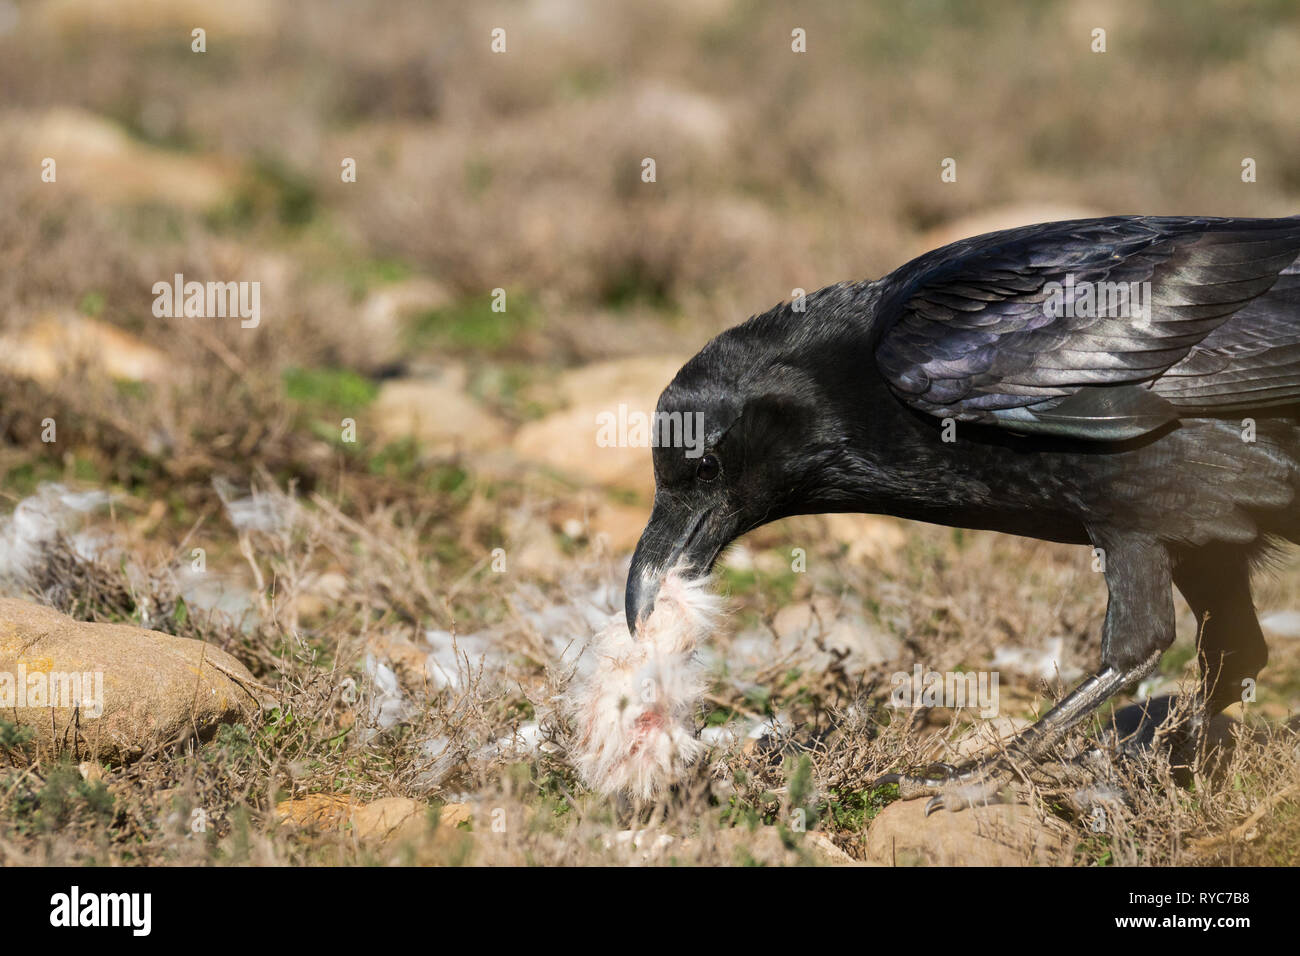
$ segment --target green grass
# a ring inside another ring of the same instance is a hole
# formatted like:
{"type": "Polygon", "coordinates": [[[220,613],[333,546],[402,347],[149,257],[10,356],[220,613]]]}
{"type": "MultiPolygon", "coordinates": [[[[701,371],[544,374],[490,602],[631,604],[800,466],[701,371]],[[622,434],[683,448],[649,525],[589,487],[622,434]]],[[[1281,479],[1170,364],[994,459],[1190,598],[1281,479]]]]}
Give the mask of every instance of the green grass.
{"type": "Polygon", "coordinates": [[[413,319],[407,330],[408,345],[415,350],[425,350],[440,346],[488,353],[500,351],[509,346],[521,332],[536,324],[538,311],[525,294],[507,292],[505,311],[493,311],[493,298],[487,294],[467,298],[444,308],[426,311],[413,319]]]}
{"type": "MultiPolygon", "coordinates": [[[[800,579],[800,574],[787,567],[775,572],[763,571],[756,568],[739,569],[723,565],[721,572],[721,577],[727,592],[734,595],[761,594],[773,604],[784,605],[791,602],[800,579]]],[[[785,555],[784,551],[778,551],[784,561],[785,555]]]]}
{"type": "Polygon", "coordinates": [[[378,385],[350,369],[314,369],[294,367],[286,370],[282,376],[288,398],[316,412],[327,411],[353,411],[363,408],[372,402],[378,392],[378,385]]]}
{"type": "Polygon", "coordinates": [[[818,806],[819,816],[828,818],[834,829],[843,831],[860,832],[887,806],[897,799],[897,787],[892,784],[868,790],[854,791],[830,790],[825,801],[818,806]]]}
{"type": "Polygon", "coordinates": [[[96,291],[90,291],[83,296],[78,306],[78,311],[85,316],[96,317],[101,314],[106,304],[106,298],[103,292],[96,291]]]}

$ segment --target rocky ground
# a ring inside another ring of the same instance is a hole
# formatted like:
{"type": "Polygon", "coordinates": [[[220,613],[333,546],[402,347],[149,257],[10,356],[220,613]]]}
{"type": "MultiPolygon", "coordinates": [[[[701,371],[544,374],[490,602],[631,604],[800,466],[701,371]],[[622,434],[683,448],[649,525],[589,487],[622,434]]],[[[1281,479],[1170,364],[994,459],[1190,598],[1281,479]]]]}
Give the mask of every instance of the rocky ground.
{"type": "MultiPolygon", "coordinates": [[[[1104,757],[1085,781],[1027,780],[1019,803],[923,819],[923,804],[870,784],[880,773],[995,748],[1096,663],[1105,591],[1086,551],[860,515],[796,518],[757,531],[728,553],[716,578],[732,610],[702,654],[710,688],[697,719],[707,752],[668,799],[643,807],[590,792],[574,770],[564,693],[591,664],[586,642],[621,605],[622,577],[654,490],[647,449],[596,447],[595,416],[619,407],[649,409],[674,370],[714,332],[801,289],[882,272],[941,241],[1021,222],[1133,210],[1273,215],[1293,205],[1300,166],[1268,130],[1285,128],[1286,97],[1264,95],[1286,70],[1296,35],[1242,15],[1213,36],[1179,9],[1124,20],[1130,38],[1165,66],[1157,78],[1131,58],[1044,67],[1031,84],[1000,69],[1016,50],[1092,22],[1065,5],[1016,23],[957,22],[938,32],[900,6],[869,22],[808,24],[824,55],[753,71],[769,34],[788,47],[784,17],[722,2],[670,4],[671,17],[568,0],[440,10],[435,30],[423,3],[357,9],[327,3],[305,24],[284,4],[158,2],[0,4],[1,161],[0,241],[0,673],[103,672],[103,714],[17,705],[0,711],[0,863],[241,863],[1294,864],[1300,856],[1300,741],[1288,726],[1300,708],[1300,567],[1289,557],[1257,582],[1274,655],[1252,702],[1220,727],[1231,753],[1178,782],[1166,759],[1104,757]],[[892,676],[923,669],[999,672],[1000,714],[888,707],[892,676]],[[174,276],[261,282],[262,321],[155,317],[153,285],[174,276]],[[1281,169],[1225,208],[1222,190],[1240,186],[1235,141],[1246,134],[1281,169]],[[1191,83],[1205,106],[1199,129],[1157,127],[1191,83]],[[960,189],[945,191],[929,169],[962,145],[960,189]],[[483,37],[502,16],[518,53],[493,61],[483,37]],[[1013,114],[1034,131],[1031,143],[980,133],[1013,114]],[[1119,144],[1152,164],[1141,176],[1106,159],[1119,144]],[[659,189],[641,188],[639,161],[659,155],[659,189]],[[192,54],[189,30],[201,15],[210,52],[192,54]],[[357,182],[340,181],[342,159],[357,160],[357,182]],[[1211,127],[1226,153],[1196,148],[1211,127]],[[57,159],[57,181],[40,180],[44,158],[57,159]]],[[[1180,604],[1179,637],[1157,676],[1118,703],[1175,693],[1195,678],[1195,622],[1180,604]]],[[[1105,742],[1105,720],[1077,735],[1066,758],[1105,742]]]]}

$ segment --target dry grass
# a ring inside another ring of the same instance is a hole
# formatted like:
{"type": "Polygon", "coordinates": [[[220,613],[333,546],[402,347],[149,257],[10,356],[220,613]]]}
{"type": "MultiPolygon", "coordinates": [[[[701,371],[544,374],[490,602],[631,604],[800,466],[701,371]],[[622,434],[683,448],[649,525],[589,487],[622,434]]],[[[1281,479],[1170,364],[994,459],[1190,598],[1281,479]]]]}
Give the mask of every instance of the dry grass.
{"type": "MultiPolygon", "coordinates": [[[[43,599],[88,619],[144,621],[157,629],[210,641],[237,656],[274,692],[275,706],[261,727],[230,727],[204,746],[192,742],[103,773],[102,784],[88,784],[57,754],[12,754],[0,798],[0,848],[9,862],[350,863],[384,860],[497,863],[745,862],[745,849],[727,836],[732,827],[776,827],[789,845],[784,862],[811,860],[791,826],[796,811],[853,857],[862,854],[866,824],[895,794],[869,784],[888,768],[922,765],[971,718],[940,709],[903,716],[887,707],[892,662],[871,668],[810,670],[806,658],[776,659],[751,672],[717,671],[703,717],[710,724],[781,715],[776,732],[716,747],[669,798],[654,806],[633,807],[584,791],[565,755],[573,731],[553,704],[571,670],[564,639],[582,642],[581,617],[538,619],[536,611],[580,605],[612,572],[596,555],[582,555],[553,582],[498,586],[472,571],[458,601],[443,601],[445,573],[415,544],[422,518],[391,507],[349,519],[324,497],[291,502],[271,488],[258,494],[296,517],[276,533],[227,531],[230,561],[244,560],[257,600],[242,621],[185,606],[174,555],[140,564],[125,520],[102,522],[131,555],[89,564],[58,550],[33,589],[43,599]],[[276,820],[277,802],[319,792],[366,802],[390,795],[471,806],[474,838],[430,838],[381,848],[343,833],[286,827],[276,820]],[[454,685],[441,687],[421,665],[426,625],[454,630],[465,640],[454,685]],[[387,658],[400,685],[402,708],[390,724],[366,653],[387,658]],[[631,827],[676,835],[679,843],[657,855],[619,843],[615,834],[631,827]],[[321,601],[318,586],[320,569],[335,568],[344,584],[321,601]],[[473,636],[486,627],[493,638],[487,658],[477,659],[473,636]],[[509,740],[539,722],[538,747],[509,740]],[[209,815],[206,833],[190,832],[196,808],[209,815]],[[475,604],[477,615],[460,611],[461,599],[475,604]]],[[[1180,788],[1166,762],[1125,764],[1118,776],[1127,799],[1106,835],[1092,833],[1089,814],[1073,811],[1060,788],[1040,787],[1035,797],[1077,830],[1079,864],[1295,863],[1294,780],[1300,767],[1300,741],[1293,732],[1253,715],[1224,775],[1180,788]]],[[[1031,550],[1054,583],[1083,575],[1071,551],[980,535],[965,548],[939,547],[950,534],[934,529],[917,533],[895,569],[874,568],[858,587],[879,601],[878,618],[908,638],[909,652],[938,670],[986,665],[988,650],[976,636],[997,625],[985,608],[1025,606],[1015,575],[989,575],[984,563],[991,550],[1023,563],[1031,550]],[[919,594],[943,595],[916,617],[919,594]]],[[[1003,676],[1002,712],[1029,715],[1050,703],[1044,687],[1003,676]]],[[[1094,618],[1100,589],[1075,587],[1068,614],[1059,608],[1054,620],[1094,618]]],[[[1297,673],[1297,660],[1282,655],[1262,682],[1261,703],[1275,704],[1274,688],[1297,673]]],[[[843,586],[829,550],[826,571],[797,586],[814,591],[843,586]]],[[[743,593],[734,628],[763,614],[743,593]]],[[[802,541],[798,527],[765,531],[768,541],[802,541]]],[[[1035,604],[1048,605],[1053,592],[1042,583],[1035,604]]],[[[1080,646],[1082,665],[1096,650],[1080,646]]]]}

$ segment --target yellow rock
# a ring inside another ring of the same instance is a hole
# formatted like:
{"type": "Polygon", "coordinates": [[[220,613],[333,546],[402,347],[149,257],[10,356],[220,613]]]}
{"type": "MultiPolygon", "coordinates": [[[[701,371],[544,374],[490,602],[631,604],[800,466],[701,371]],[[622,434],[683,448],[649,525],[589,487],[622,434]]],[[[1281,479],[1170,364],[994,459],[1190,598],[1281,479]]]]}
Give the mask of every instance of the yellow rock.
{"type": "Polygon", "coordinates": [[[446,369],[438,377],[397,379],[385,382],[368,411],[368,419],[382,440],[390,442],[412,437],[436,451],[481,450],[495,448],[505,441],[506,425],[464,391],[465,373],[461,368],[446,369]]]}
{"type": "Polygon", "coordinates": [[[422,824],[428,808],[426,804],[409,798],[391,797],[378,800],[354,810],[351,816],[352,827],[358,839],[387,839],[412,820],[422,824]]]}
{"type": "Polygon", "coordinates": [[[601,447],[597,446],[598,416],[616,408],[604,401],[586,404],[555,413],[540,420],[526,424],[516,434],[513,447],[518,457],[532,464],[552,469],[574,480],[589,484],[634,491],[646,500],[653,496],[654,485],[652,451],[649,447],[601,447]]]}
{"type": "Polygon", "coordinates": [[[170,380],[173,376],[174,363],[164,352],[107,323],[74,314],[47,315],[21,331],[0,337],[0,367],[11,374],[51,385],[65,375],[87,368],[98,368],[115,379],[157,383],[170,380]]]}
{"type": "Polygon", "coordinates": [[[847,546],[847,559],[852,562],[869,561],[876,564],[886,565],[891,563],[897,554],[907,543],[906,525],[898,519],[882,516],[863,514],[842,513],[823,516],[831,538],[847,546]]]}
{"type": "Polygon", "coordinates": [[[78,759],[124,762],[196,733],[205,738],[221,723],[251,722],[258,714],[265,690],[234,657],[211,645],[134,626],[79,622],[48,607],[17,599],[0,599],[0,708],[8,721],[32,729],[38,751],[70,752],[78,759]]]}
{"type": "Polygon", "coordinates": [[[205,209],[221,201],[237,180],[232,171],[216,161],[171,152],[136,141],[113,122],[86,111],[62,108],[38,115],[12,112],[0,116],[0,135],[25,155],[33,170],[41,170],[44,159],[54,159],[57,179],[49,188],[71,188],[97,201],[116,203],[152,201],[194,209],[205,209]]]}
{"type": "Polygon", "coordinates": [[[652,412],[659,397],[688,357],[678,356],[652,356],[596,362],[563,373],[558,379],[556,385],[559,396],[567,405],[575,406],[589,403],[596,399],[609,403],[624,402],[652,412]]]}
{"type": "Polygon", "coordinates": [[[598,362],[562,374],[553,387],[554,396],[568,407],[524,426],[515,434],[514,453],[525,462],[551,469],[571,479],[594,485],[629,490],[648,500],[654,491],[652,449],[648,447],[622,447],[632,435],[615,434],[613,446],[597,444],[602,416],[619,417],[619,405],[627,406],[624,419],[634,414],[649,416],[654,412],[660,395],[684,362],[681,356],[659,356],[598,362]]]}
{"type": "Polygon", "coordinates": [[[304,827],[313,826],[323,829],[336,829],[348,822],[359,805],[352,798],[345,795],[325,794],[311,794],[304,797],[282,801],[276,807],[276,817],[282,823],[304,827]]]}
{"type": "MultiPolygon", "coordinates": [[[[430,805],[418,800],[402,797],[386,797],[364,805],[348,795],[312,794],[304,797],[282,801],[276,808],[276,819],[289,825],[339,830],[350,824],[353,834],[360,840],[383,842],[414,841],[426,835],[430,805]]],[[[438,832],[455,830],[461,823],[471,820],[472,812],[468,805],[452,803],[441,806],[438,819],[438,832]]]]}

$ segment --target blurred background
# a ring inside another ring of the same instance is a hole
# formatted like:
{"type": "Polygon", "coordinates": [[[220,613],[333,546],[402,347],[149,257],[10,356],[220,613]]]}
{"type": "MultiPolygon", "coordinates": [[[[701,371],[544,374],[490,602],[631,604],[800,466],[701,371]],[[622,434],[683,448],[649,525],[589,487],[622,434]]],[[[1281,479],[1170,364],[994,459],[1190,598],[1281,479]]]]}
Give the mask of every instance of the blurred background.
{"type": "MultiPolygon", "coordinates": [[[[326,736],[354,719],[285,654],[295,640],[360,675],[429,653],[416,628],[489,629],[511,648],[516,700],[484,717],[479,743],[534,714],[519,674],[542,682],[548,657],[519,610],[521,587],[554,599],[585,562],[605,563],[609,608],[617,608],[617,575],[646,518],[654,481],[645,449],[595,449],[595,414],[624,402],[647,411],[681,362],[716,333],[805,289],[881,275],[936,244],[1025,222],[1123,213],[1276,216],[1300,213],[1300,9],[1292,2],[834,2],[519,0],[512,2],[198,0],[0,0],[0,511],[10,512],[50,483],[110,493],[115,577],[54,581],[48,568],[8,566],[10,584],[87,618],[136,621],[221,643],[270,684],[293,687],[326,736]],[[153,285],[180,273],[188,280],[261,283],[261,320],[155,317],[153,285]],[[278,527],[228,507],[252,487],[311,497],[320,536],[240,555],[240,537],[278,527]],[[200,541],[222,594],[183,576],[150,595],[200,541]],[[181,612],[188,606],[252,616],[225,630],[181,612]],[[508,555],[510,590],[488,568],[494,547],[508,555]],[[955,160],[955,182],[940,179],[944,159],[955,160]]],[[[1049,545],[844,516],[790,520],[758,533],[730,555],[721,576],[741,609],[737,631],[793,643],[843,617],[881,642],[861,666],[825,678],[860,690],[867,665],[925,647],[930,665],[984,664],[1008,639],[1038,655],[1027,674],[1079,673],[1093,661],[1104,600],[1083,554],[1049,545]],[[790,573],[789,552],[800,544],[825,559],[807,575],[790,573]],[[1043,570],[1021,576],[1029,553],[1043,570]]],[[[759,718],[833,694],[782,679],[753,699],[753,672],[728,705],[759,718]]],[[[1265,706],[1280,720],[1300,701],[1300,670],[1277,654],[1265,706]]],[[[1194,672],[1193,623],[1185,611],[1170,677],[1194,672]]],[[[1265,610],[1290,607],[1298,576],[1288,570],[1260,598],[1265,610]]],[[[13,519],[1,529],[12,549],[22,530],[13,519]]]]}
{"type": "Polygon", "coordinates": [[[573,402],[562,372],[592,362],[667,356],[667,361],[618,369],[606,378],[650,402],[674,365],[718,331],[805,289],[882,274],[937,243],[1021,222],[1115,213],[1283,216],[1297,211],[1300,175],[1294,90],[1300,15],[1292,3],[1039,3],[1024,9],[956,2],[764,4],[747,0],[678,0],[649,4],[548,0],[491,3],[126,0],[0,1],[0,154],[0,304],[6,384],[0,474],[10,494],[53,471],[130,486],[214,471],[245,473],[251,461],[314,482],[320,450],[294,423],[328,405],[367,405],[380,390],[387,413],[362,434],[360,455],[387,439],[415,438],[417,458],[437,445],[537,452],[546,443],[521,428],[573,402]],[[263,322],[255,331],[217,320],[154,319],[152,285],[180,272],[195,280],[261,281],[263,322]],[[22,407],[41,393],[41,400],[85,418],[54,448],[33,441],[22,407]],[[418,404],[441,401],[441,390],[469,395],[462,424],[423,420],[418,404]],[[63,377],[74,355],[107,372],[115,388],[100,389],[90,368],[63,377]],[[416,373],[420,386],[385,389],[381,383],[416,373]],[[41,181],[43,158],[57,160],[57,182],[41,181]],[[791,52],[792,29],[806,30],[806,53],[791,52]],[[1242,183],[1244,157],[1257,161],[1257,182],[1242,183]],[[206,30],[206,53],[191,51],[193,28],[206,30]],[[940,181],[943,159],[956,160],[956,182],[940,181]],[[656,160],[656,183],[642,182],[643,158],[656,160]],[[492,312],[492,289],[507,291],[506,311],[492,312]],[[490,48],[495,27],[505,30],[506,53],[490,48]],[[1093,29],[1105,29],[1105,53],[1093,52],[1093,29]],[[342,161],[351,158],[357,181],[342,182],[342,161]]]}

